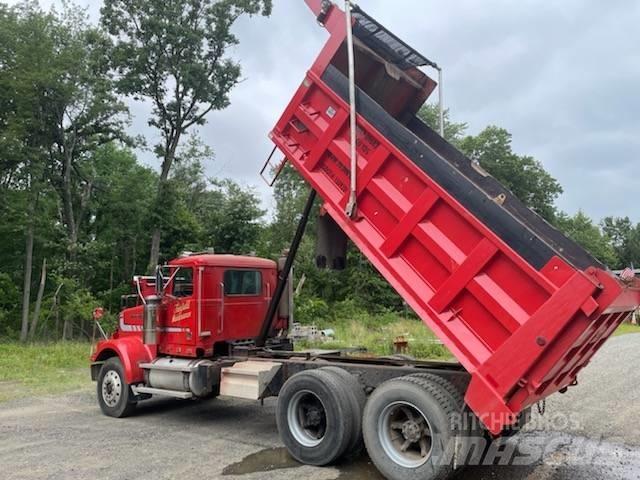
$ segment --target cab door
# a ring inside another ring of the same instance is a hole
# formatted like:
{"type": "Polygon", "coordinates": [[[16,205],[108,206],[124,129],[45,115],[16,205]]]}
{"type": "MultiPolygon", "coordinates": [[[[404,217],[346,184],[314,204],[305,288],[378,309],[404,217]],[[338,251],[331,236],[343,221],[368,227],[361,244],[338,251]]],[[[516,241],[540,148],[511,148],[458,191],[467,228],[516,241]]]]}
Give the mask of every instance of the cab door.
{"type": "Polygon", "coordinates": [[[164,290],[162,305],[164,312],[159,327],[162,337],[160,352],[175,355],[185,355],[190,356],[194,354],[194,343],[193,330],[194,320],[197,310],[197,296],[194,288],[195,278],[194,269],[189,266],[172,267],[170,279],[164,290]]]}
{"type": "Polygon", "coordinates": [[[219,324],[220,307],[222,303],[219,286],[220,282],[220,278],[219,271],[215,268],[208,266],[199,266],[197,269],[197,291],[199,300],[196,308],[197,326],[197,333],[202,343],[213,343],[219,334],[218,328],[219,324]]]}
{"type": "Polygon", "coordinates": [[[258,336],[263,319],[270,292],[267,292],[269,284],[268,279],[264,278],[263,271],[259,269],[226,268],[223,272],[220,290],[223,300],[220,313],[219,336],[225,340],[238,340],[254,338],[258,336]]]}

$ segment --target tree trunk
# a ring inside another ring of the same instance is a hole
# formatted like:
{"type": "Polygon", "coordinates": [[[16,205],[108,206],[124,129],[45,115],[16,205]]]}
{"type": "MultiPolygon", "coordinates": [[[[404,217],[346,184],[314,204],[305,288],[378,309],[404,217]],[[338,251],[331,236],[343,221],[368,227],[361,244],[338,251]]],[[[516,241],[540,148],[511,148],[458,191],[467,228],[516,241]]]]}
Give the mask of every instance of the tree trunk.
{"type": "MultiPolygon", "coordinates": [[[[29,319],[31,283],[33,256],[34,232],[34,227],[32,223],[31,214],[29,220],[26,233],[25,261],[24,274],[22,308],[22,318],[20,339],[21,343],[27,340],[29,328],[29,319]]],[[[33,208],[30,208],[30,213],[33,214],[33,208]]]]}
{"type": "Polygon", "coordinates": [[[132,249],[131,256],[132,254],[131,269],[131,274],[124,278],[127,282],[128,281],[132,278],[133,275],[137,274],[137,253],[136,240],[132,238],[132,249]]]}
{"type": "Polygon", "coordinates": [[[69,340],[72,338],[73,332],[72,324],[68,319],[66,316],[63,323],[62,340],[64,341],[69,340]]]}
{"type": "Polygon", "coordinates": [[[61,284],[54,296],[53,308],[55,308],[55,340],[57,341],[60,337],[59,338],[60,332],[60,312],[58,296],[59,291],[62,286],[61,284]]]}
{"type": "Polygon", "coordinates": [[[158,265],[159,259],[160,249],[161,231],[159,227],[156,227],[153,232],[152,237],[150,256],[149,264],[147,269],[149,274],[153,274],[157,265],[158,265]]]}
{"type": "MultiPolygon", "coordinates": [[[[177,129],[177,133],[171,138],[167,139],[167,142],[158,185],[157,198],[157,205],[158,205],[164,193],[166,184],[168,180],[170,172],[180,140],[180,129],[177,129]]],[[[160,253],[161,229],[159,225],[154,225],[151,244],[149,265],[147,269],[149,274],[153,274],[158,264],[160,253]]]]}
{"type": "Polygon", "coordinates": [[[42,301],[46,283],[47,267],[46,257],[43,261],[40,282],[36,300],[36,302],[32,319],[29,335],[30,340],[34,339],[39,319],[41,309],[42,301]]]}
{"type": "Polygon", "coordinates": [[[76,262],[77,254],[78,232],[76,223],[73,203],[72,180],[71,174],[72,166],[72,153],[65,148],[62,180],[63,190],[63,214],[68,237],[69,260],[72,264],[76,262]]]}

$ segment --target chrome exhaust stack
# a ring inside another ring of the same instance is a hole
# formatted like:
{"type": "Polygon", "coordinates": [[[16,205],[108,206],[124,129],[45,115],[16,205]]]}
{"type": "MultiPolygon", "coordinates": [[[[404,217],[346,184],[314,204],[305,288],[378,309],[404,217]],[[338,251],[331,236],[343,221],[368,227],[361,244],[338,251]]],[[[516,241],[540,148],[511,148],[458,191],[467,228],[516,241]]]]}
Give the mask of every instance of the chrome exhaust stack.
{"type": "Polygon", "coordinates": [[[145,301],[143,313],[143,343],[146,345],[157,345],[158,318],[161,301],[161,296],[151,295],[145,298],[145,301]]]}

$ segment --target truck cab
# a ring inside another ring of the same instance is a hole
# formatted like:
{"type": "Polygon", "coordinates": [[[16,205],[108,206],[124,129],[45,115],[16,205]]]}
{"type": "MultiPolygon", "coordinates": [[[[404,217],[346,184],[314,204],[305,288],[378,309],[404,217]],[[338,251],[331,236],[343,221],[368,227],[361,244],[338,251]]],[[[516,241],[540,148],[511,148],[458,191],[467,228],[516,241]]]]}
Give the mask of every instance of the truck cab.
{"type": "MultiPolygon", "coordinates": [[[[234,342],[250,341],[258,335],[277,280],[277,266],[275,261],[254,257],[229,255],[197,254],[183,256],[170,262],[159,270],[158,281],[162,283],[161,288],[155,287],[160,301],[157,317],[158,354],[194,358],[213,356],[214,351],[234,342]]],[[[141,336],[143,328],[144,306],[149,295],[149,279],[137,276],[133,281],[143,283],[140,288],[136,288],[139,305],[123,309],[120,315],[117,336],[129,335],[141,336]]],[[[276,328],[285,326],[276,323],[276,328]]]]}

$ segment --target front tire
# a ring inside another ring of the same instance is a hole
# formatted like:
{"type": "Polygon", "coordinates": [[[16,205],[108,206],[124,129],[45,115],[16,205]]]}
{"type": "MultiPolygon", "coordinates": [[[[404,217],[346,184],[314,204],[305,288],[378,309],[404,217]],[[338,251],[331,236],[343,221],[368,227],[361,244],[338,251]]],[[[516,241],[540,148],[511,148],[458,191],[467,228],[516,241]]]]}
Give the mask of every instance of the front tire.
{"type": "Polygon", "coordinates": [[[121,361],[116,357],[111,357],[103,365],[98,376],[97,387],[97,395],[99,404],[102,411],[105,415],[117,418],[121,418],[131,415],[135,409],[136,405],[130,385],[126,382],[124,372],[121,361]]]}

